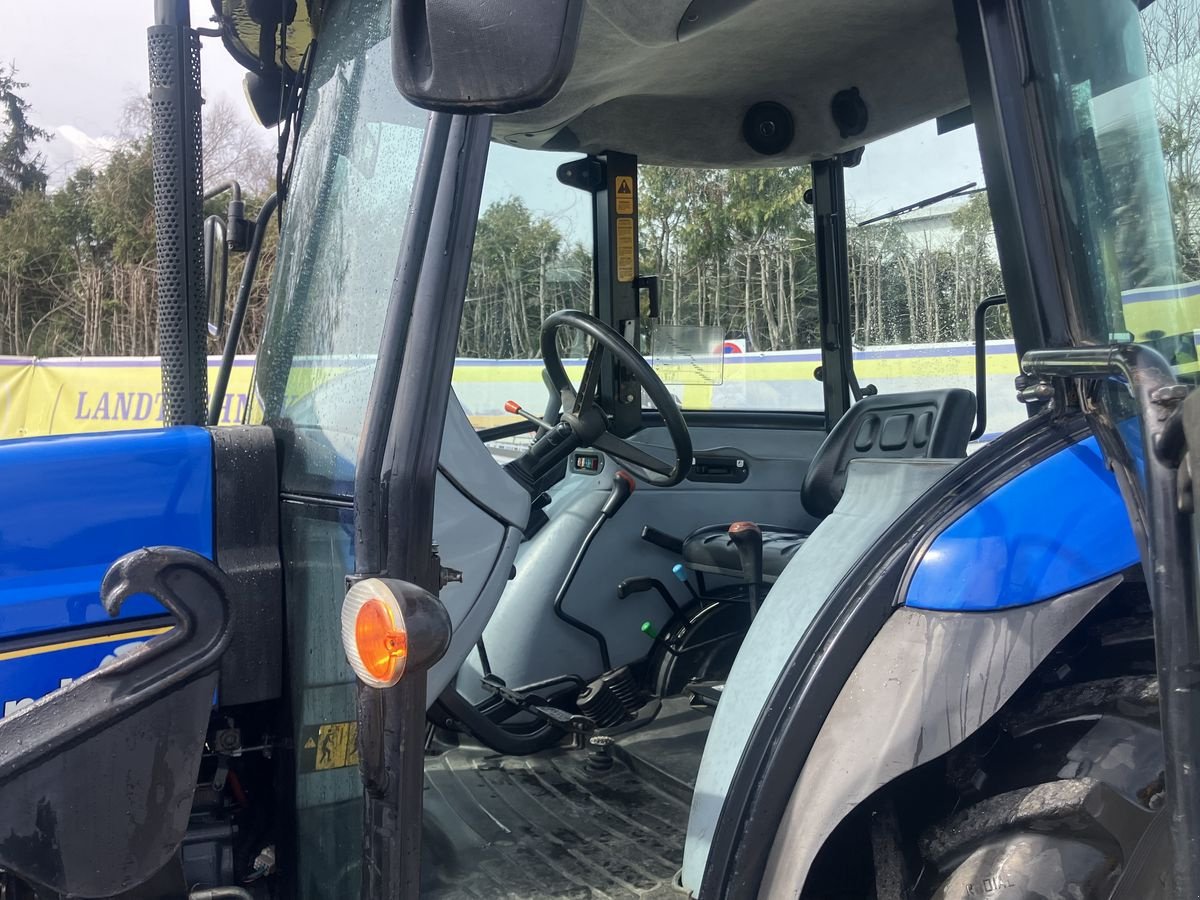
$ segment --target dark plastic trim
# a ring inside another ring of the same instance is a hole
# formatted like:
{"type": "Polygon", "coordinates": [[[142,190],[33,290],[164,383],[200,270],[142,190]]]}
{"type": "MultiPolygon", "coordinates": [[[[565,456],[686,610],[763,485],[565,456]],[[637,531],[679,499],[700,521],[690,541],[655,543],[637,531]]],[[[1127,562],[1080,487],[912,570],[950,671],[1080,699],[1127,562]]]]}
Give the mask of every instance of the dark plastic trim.
{"type": "Polygon", "coordinates": [[[276,446],[272,430],[265,426],[232,426],[212,429],[214,481],[214,558],[231,580],[236,600],[232,608],[231,643],[222,660],[219,697],[222,706],[278,699],[283,693],[284,645],[283,569],[280,553],[280,511],[276,446]]]}
{"type": "MultiPolygon", "coordinates": [[[[404,580],[434,595],[440,590],[441,567],[433,543],[434,493],[453,365],[487,157],[490,119],[433,115],[430,120],[413,207],[430,213],[421,254],[408,245],[400,260],[385,327],[381,356],[371,391],[370,412],[355,474],[356,575],[404,580]],[[430,153],[435,143],[442,145],[443,153],[430,153]]],[[[382,690],[358,686],[360,769],[364,783],[362,893],[364,900],[417,900],[419,889],[426,683],[425,671],[412,671],[393,688],[382,690]]]]}
{"type": "Polygon", "coordinates": [[[85,676],[27,708],[0,721],[0,850],[0,867],[60,895],[111,896],[150,879],[176,853],[186,831],[220,660],[229,642],[231,582],[218,567],[198,554],[174,546],[136,550],[113,563],[99,589],[105,609],[115,617],[126,598],[150,593],[172,614],[176,626],[141,649],[85,676]]]}

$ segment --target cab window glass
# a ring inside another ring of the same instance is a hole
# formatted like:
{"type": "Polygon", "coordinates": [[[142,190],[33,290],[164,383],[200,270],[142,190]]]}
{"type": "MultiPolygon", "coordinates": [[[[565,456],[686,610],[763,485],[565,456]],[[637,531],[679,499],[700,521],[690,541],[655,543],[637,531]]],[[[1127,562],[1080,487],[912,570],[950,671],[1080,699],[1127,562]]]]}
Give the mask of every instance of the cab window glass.
{"type": "MultiPolygon", "coordinates": [[[[570,308],[592,311],[592,231],[590,194],[562,185],[556,178],[556,167],[576,156],[566,154],[522,151],[494,143],[490,148],[458,345],[452,388],[477,431],[521,420],[504,412],[504,403],[511,399],[540,416],[545,410],[549,393],[543,382],[539,347],[541,322],[557,309],[570,308]]],[[[498,440],[496,445],[528,443],[530,435],[498,440]]]]}
{"type": "Polygon", "coordinates": [[[642,166],[639,170],[639,238],[642,274],[657,274],[660,285],[660,316],[644,327],[642,351],[684,409],[820,410],[823,406],[822,388],[813,375],[820,362],[816,263],[812,210],[804,197],[812,182],[808,166],[765,169],[715,170],[642,166]]]}
{"type": "Polygon", "coordinates": [[[1049,0],[1033,10],[1029,25],[1034,61],[1047,75],[1038,81],[1048,141],[1060,179],[1056,185],[1069,230],[1070,257],[1081,340],[1100,343],[1139,341],[1158,350],[1180,376],[1195,381],[1199,370],[1196,346],[1200,323],[1200,256],[1197,252],[1200,138],[1200,12],[1192,0],[1167,0],[1137,5],[1119,0],[1074,1],[1049,0]]]}
{"type": "MultiPolygon", "coordinates": [[[[954,387],[975,390],[974,315],[979,302],[1004,290],[974,129],[970,124],[940,134],[937,121],[929,121],[868,145],[859,164],[846,170],[848,268],[855,375],[863,389],[886,393],[954,387]]],[[[1028,413],[1013,397],[1012,380],[1019,371],[1006,307],[991,308],[986,317],[989,432],[993,434],[1021,422],[1028,413]]]]}
{"type": "Polygon", "coordinates": [[[396,91],[391,76],[387,2],[372,0],[333,18],[314,63],[273,279],[270,311],[257,360],[249,421],[270,424],[280,436],[282,451],[281,481],[287,491],[347,495],[352,491],[353,465],[372,378],[397,255],[400,246],[427,113],[408,104],[396,91]]]}

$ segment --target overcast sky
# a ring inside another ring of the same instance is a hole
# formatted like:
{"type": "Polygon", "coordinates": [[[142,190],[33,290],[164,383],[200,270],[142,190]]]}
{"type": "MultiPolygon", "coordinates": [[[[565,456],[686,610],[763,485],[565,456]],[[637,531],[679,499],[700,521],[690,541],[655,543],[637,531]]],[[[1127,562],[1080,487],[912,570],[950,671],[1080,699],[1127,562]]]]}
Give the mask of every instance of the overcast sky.
{"type": "MultiPolygon", "coordinates": [[[[50,0],[41,4],[0,0],[0,59],[17,64],[20,79],[29,83],[25,95],[33,107],[34,122],[56,134],[50,145],[44,148],[55,185],[119,131],[121,112],[130,97],[147,93],[146,29],[152,20],[153,0],[50,0]]],[[[966,128],[938,137],[931,122],[868,147],[862,166],[847,173],[847,193],[857,218],[875,215],[973,181],[982,183],[973,129],[966,128]]],[[[202,58],[203,91],[211,101],[225,94],[249,122],[253,121],[240,90],[243,71],[224,50],[217,38],[204,38],[202,58]]],[[[191,0],[193,25],[206,24],[211,12],[210,0],[191,0]]],[[[262,131],[264,143],[271,143],[272,132],[262,131]]]]}
{"type": "MultiPolygon", "coordinates": [[[[0,0],[0,60],[17,65],[20,80],[29,83],[24,95],[31,104],[35,123],[56,134],[50,145],[42,148],[56,184],[83,158],[94,152],[91,142],[102,142],[118,133],[122,110],[131,97],[148,93],[146,30],[153,21],[153,0],[51,0],[39,4],[0,0]]],[[[203,95],[209,99],[226,94],[252,123],[253,119],[242,96],[241,79],[243,71],[223,49],[218,38],[204,38],[202,56],[203,95]]],[[[191,0],[192,25],[206,25],[212,13],[210,0],[191,0]]],[[[263,130],[263,143],[271,143],[271,133],[263,130]]]]}

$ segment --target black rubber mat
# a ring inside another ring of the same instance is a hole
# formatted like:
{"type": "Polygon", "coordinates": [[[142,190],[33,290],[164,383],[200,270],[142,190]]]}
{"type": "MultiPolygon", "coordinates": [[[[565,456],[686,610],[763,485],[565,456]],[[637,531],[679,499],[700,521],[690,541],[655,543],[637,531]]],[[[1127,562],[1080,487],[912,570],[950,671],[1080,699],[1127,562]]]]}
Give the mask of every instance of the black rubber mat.
{"type": "Polygon", "coordinates": [[[527,900],[550,898],[671,898],[677,900],[685,895],[672,885],[682,860],[688,804],[614,759],[610,769],[598,772],[589,767],[585,750],[556,750],[527,757],[501,757],[482,749],[458,748],[428,758],[426,764],[422,897],[432,898],[509,898],[527,900]]]}
{"type": "Polygon", "coordinates": [[[690,803],[704,747],[712,720],[711,710],[694,707],[687,697],[676,697],[663,701],[659,714],[650,726],[624,735],[617,739],[617,752],[634,770],[683,801],[690,803]]]}

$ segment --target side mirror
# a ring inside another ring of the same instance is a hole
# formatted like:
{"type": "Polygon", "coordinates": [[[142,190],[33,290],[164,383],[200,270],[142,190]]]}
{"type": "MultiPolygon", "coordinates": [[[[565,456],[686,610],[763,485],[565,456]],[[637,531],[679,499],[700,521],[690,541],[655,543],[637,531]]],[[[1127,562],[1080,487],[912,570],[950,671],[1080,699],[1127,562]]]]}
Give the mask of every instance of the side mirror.
{"type": "Polygon", "coordinates": [[[568,75],[575,58],[585,0],[392,0],[392,67],[396,86],[409,101],[424,109],[461,113],[507,113],[539,107],[555,96],[568,75]]]}
{"type": "Polygon", "coordinates": [[[227,292],[229,261],[229,249],[225,222],[220,216],[210,215],[204,222],[204,253],[205,291],[206,307],[208,311],[208,332],[210,337],[216,338],[223,328],[227,292]]]}

